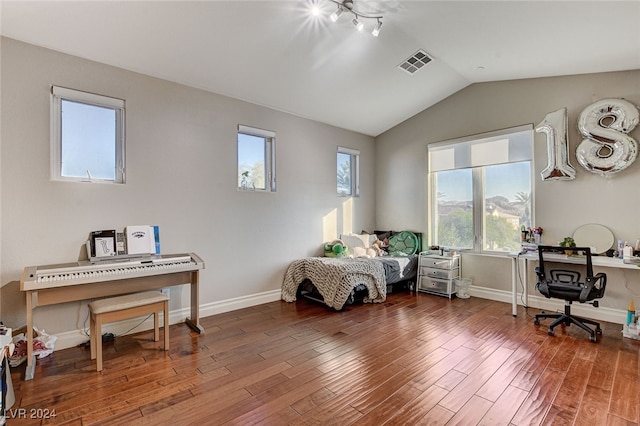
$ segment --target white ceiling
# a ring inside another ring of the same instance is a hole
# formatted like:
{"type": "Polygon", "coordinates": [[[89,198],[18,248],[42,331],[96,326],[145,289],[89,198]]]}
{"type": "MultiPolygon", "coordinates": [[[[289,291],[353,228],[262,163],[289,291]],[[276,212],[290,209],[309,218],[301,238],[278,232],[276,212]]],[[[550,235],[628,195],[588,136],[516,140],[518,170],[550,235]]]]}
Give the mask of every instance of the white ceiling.
{"type": "Polygon", "coordinates": [[[315,0],[323,12],[318,18],[309,15],[311,1],[70,1],[21,1],[1,0],[1,34],[7,37],[247,101],[369,135],[376,136],[470,84],[477,82],[636,69],[640,69],[640,1],[381,1],[354,0],[359,9],[384,14],[382,32],[377,38],[370,35],[371,23],[360,33],[356,31],[345,13],[335,24],[328,19],[337,6],[328,0],[315,0]],[[427,51],[435,60],[411,76],[396,66],[419,49],[427,51]]]}

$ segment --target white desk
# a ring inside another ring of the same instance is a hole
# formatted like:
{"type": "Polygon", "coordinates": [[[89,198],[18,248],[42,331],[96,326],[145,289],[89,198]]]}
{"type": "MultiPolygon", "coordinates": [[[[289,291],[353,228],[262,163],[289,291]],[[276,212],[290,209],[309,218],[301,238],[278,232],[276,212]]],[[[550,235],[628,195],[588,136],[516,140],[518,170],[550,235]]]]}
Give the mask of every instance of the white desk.
{"type": "MultiPolygon", "coordinates": [[[[529,262],[539,262],[539,256],[537,252],[532,252],[527,254],[511,253],[510,255],[512,262],[512,315],[517,317],[518,281],[518,262],[521,260],[524,266],[522,270],[523,292],[523,302],[525,306],[528,305],[528,276],[527,274],[529,262]]],[[[637,264],[630,264],[624,263],[622,259],[603,256],[592,256],[592,265],[595,267],[606,267],[622,269],[629,269],[640,270],[637,264]]],[[[544,258],[554,262],[585,265],[586,262],[583,256],[568,256],[563,254],[547,253],[544,258]]]]}

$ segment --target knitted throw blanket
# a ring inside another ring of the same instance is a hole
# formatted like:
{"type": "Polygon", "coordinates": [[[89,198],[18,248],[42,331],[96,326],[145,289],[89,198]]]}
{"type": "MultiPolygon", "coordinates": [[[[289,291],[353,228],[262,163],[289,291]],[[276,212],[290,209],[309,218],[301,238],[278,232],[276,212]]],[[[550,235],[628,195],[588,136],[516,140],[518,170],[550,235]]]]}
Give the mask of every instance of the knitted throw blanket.
{"type": "Polygon", "coordinates": [[[282,299],[288,302],[296,301],[296,294],[299,284],[308,278],[312,282],[324,299],[326,305],[337,310],[342,308],[353,288],[360,284],[365,285],[368,291],[368,296],[363,301],[379,303],[386,300],[386,282],[383,267],[381,263],[365,259],[312,257],[294,261],[287,270],[282,286],[282,299]]]}

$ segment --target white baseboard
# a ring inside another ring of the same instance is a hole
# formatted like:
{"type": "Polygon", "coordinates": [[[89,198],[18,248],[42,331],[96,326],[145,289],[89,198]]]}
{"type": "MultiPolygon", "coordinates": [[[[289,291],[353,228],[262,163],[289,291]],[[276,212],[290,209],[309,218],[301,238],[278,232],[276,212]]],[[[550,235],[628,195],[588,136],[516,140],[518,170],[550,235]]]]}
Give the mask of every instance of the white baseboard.
{"type": "MultiPolygon", "coordinates": [[[[572,305],[572,312],[577,315],[596,320],[620,324],[625,324],[627,311],[603,306],[596,308],[589,304],[582,304],[576,303],[572,305]]],[[[508,303],[510,306],[512,301],[512,293],[509,291],[499,290],[482,287],[471,286],[469,291],[471,296],[508,303]]],[[[543,309],[547,311],[564,311],[564,302],[558,299],[548,299],[543,296],[530,294],[528,297],[528,306],[539,309],[543,309]]],[[[520,295],[518,295],[518,305],[522,306],[524,304],[520,295]]]]}
{"type": "MultiPolygon", "coordinates": [[[[235,298],[211,303],[200,306],[199,314],[201,318],[213,315],[280,300],[282,291],[278,289],[252,295],[235,298]]],[[[124,320],[119,322],[110,323],[103,325],[103,333],[112,333],[117,336],[120,335],[129,334],[153,329],[153,318],[151,317],[140,323],[140,318],[124,320]]],[[[55,350],[65,349],[77,346],[89,340],[87,329],[87,335],[82,329],[58,334],[56,336],[55,350]]],[[[190,307],[180,309],[171,311],[170,310],[169,319],[170,324],[175,324],[183,322],[185,318],[190,316],[190,307]]]]}
{"type": "MultiPolygon", "coordinates": [[[[280,300],[282,291],[278,289],[261,293],[213,302],[200,306],[200,318],[280,300]]],[[[586,306],[574,303],[571,310],[577,315],[623,325],[626,318],[626,311],[605,307],[594,308],[590,305],[586,306]]],[[[140,318],[103,325],[103,331],[112,333],[116,335],[120,335],[149,330],[153,329],[153,319],[149,318],[140,325],[140,318]]],[[[499,290],[471,285],[469,292],[471,296],[491,300],[509,303],[508,311],[511,312],[511,306],[512,295],[510,291],[499,290]]],[[[75,330],[57,335],[56,350],[74,347],[88,340],[88,336],[81,330],[75,330]]],[[[547,299],[541,296],[529,295],[528,300],[528,305],[533,308],[544,309],[548,311],[564,311],[564,303],[556,299],[547,299]]],[[[170,324],[182,323],[190,314],[190,308],[184,308],[170,312],[170,324]]],[[[518,304],[523,305],[519,295],[518,304]]]]}

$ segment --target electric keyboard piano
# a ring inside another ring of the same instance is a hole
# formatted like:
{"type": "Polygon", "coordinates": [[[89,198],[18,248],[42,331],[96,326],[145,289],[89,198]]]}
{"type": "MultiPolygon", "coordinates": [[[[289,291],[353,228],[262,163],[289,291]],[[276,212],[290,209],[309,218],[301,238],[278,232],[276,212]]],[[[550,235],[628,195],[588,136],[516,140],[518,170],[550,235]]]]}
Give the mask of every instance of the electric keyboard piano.
{"type": "Polygon", "coordinates": [[[96,262],[84,261],[62,264],[25,267],[20,283],[20,289],[26,293],[27,337],[27,368],[24,380],[32,379],[35,366],[35,360],[33,354],[33,309],[40,306],[105,297],[156,289],[183,284],[190,284],[191,300],[191,316],[184,321],[197,332],[203,334],[204,330],[199,323],[199,270],[204,268],[204,261],[194,253],[189,254],[159,255],[137,258],[130,258],[114,260],[103,260],[96,262]]]}

